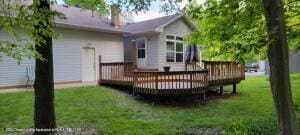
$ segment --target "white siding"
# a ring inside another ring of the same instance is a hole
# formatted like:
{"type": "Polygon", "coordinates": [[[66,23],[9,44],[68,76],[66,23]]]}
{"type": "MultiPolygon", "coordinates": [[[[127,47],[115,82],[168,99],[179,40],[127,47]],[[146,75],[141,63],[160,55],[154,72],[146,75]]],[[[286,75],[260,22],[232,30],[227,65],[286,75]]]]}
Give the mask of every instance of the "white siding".
{"type": "Polygon", "coordinates": [[[99,64],[99,55],[101,55],[102,62],[119,62],[124,61],[123,54],[123,42],[122,35],[111,34],[103,33],[96,32],[82,31],[67,29],[60,30],[57,31],[60,35],[59,38],[54,40],[54,54],[55,80],[56,82],[75,81],[81,80],[82,76],[82,57],[81,52],[82,54],[83,47],[89,46],[95,48],[96,56],[95,64],[96,68],[96,74],[98,79],[99,72],[98,74],[99,64]]]}
{"type": "MultiPolygon", "coordinates": [[[[185,70],[185,66],[184,62],[180,63],[175,62],[166,62],[166,44],[165,39],[167,34],[175,35],[184,37],[185,36],[189,34],[192,30],[191,30],[183,19],[180,19],[170,24],[164,28],[164,31],[160,34],[160,38],[159,43],[160,44],[159,49],[159,69],[162,70],[164,66],[171,66],[171,70],[176,71],[181,70],[185,70]]],[[[184,47],[185,50],[186,46],[186,44],[184,47]]]]}
{"type": "MultiPolygon", "coordinates": [[[[99,64],[99,55],[103,56],[102,57],[102,62],[119,62],[124,60],[123,55],[124,50],[123,47],[123,42],[122,35],[102,33],[98,32],[94,32],[70,29],[61,29],[57,30],[59,37],[53,40],[54,69],[54,78],[55,82],[79,81],[82,80],[82,67],[81,63],[82,59],[81,53],[83,48],[90,44],[90,47],[94,47],[96,51],[96,58],[95,62],[96,70],[96,75],[98,79],[99,72],[98,74],[99,64]]],[[[1,58],[0,59],[0,87],[6,86],[25,85],[27,80],[26,73],[26,66],[34,65],[34,61],[24,60],[21,65],[17,65],[17,61],[2,54],[0,54],[1,58]]],[[[0,39],[7,38],[6,34],[0,34],[0,39]]]]}
{"type": "MultiPolygon", "coordinates": [[[[27,79],[26,74],[26,67],[32,65],[34,65],[34,61],[32,60],[23,60],[18,66],[17,62],[18,61],[14,59],[9,57],[3,53],[0,52],[0,87],[4,86],[15,85],[22,85],[26,84],[27,79]]],[[[11,40],[8,35],[9,34],[2,32],[4,31],[0,31],[0,40],[11,40]]]]}
{"type": "Polygon", "coordinates": [[[148,36],[147,39],[147,68],[152,69],[158,69],[159,67],[159,41],[158,43],[159,39],[159,36],[157,35],[151,35],[153,36],[148,36]]]}
{"type": "Polygon", "coordinates": [[[14,59],[9,57],[2,53],[0,53],[0,87],[7,86],[23,85],[26,84],[27,79],[26,74],[26,67],[32,65],[34,65],[34,61],[29,60],[25,60],[19,65],[17,64],[17,60],[14,59]]]}

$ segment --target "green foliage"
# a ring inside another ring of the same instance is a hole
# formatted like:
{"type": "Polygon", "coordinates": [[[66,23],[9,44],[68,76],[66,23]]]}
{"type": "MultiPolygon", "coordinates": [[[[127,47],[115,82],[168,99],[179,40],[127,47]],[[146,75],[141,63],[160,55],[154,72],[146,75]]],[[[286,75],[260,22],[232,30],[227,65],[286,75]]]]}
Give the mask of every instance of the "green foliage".
{"type": "Polygon", "coordinates": [[[0,40],[0,51],[13,58],[17,59],[19,63],[24,59],[27,58],[31,59],[36,57],[37,58],[42,59],[42,56],[35,49],[35,45],[40,45],[45,42],[43,37],[54,37],[54,29],[55,24],[53,18],[57,17],[63,19],[64,17],[63,15],[55,11],[51,11],[47,9],[42,9],[37,12],[37,6],[39,5],[39,1],[35,1],[35,3],[31,5],[26,5],[21,3],[21,0],[10,1],[2,0],[0,3],[0,10],[3,14],[0,18],[0,29],[3,34],[8,34],[10,38],[6,39],[0,40]],[[38,23],[41,27],[36,27],[38,23]]]}
{"type": "Polygon", "coordinates": [[[278,134],[277,122],[275,118],[273,116],[272,118],[257,120],[252,120],[240,122],[235,123],[230,126],[224,130],[224,135],[273,135],[278,134]]]}
{"type": "Polygon", "coordinates": [[[299,51],[300,49],[300,36],[299,38],[300,32],[300,0],[285,0],[285,7],[284,5],[286,12],[285,11],[286,26],[287,24],[288,42],[291,49],[299,51]]]}
{"type": "MultiPolygon", "coordinates": [[[[207,0],[204,4],[200,5],[194,3],[185,9],[188,16],[196,22],[201,30],[193,33],[187,38],[189,42],[197,43],[203,46],[204,59],[208,59],[233,60],[245,63],[247,61],[255,58],[264,59],[266,56],[266,49],[268,45],[264,13],[261,0],[247,0],[243,1],[235,0],[207,0]]],[[[293,48],[300,43],[299,41],[300,37],[298,24],[300,19],[299,10],[299,2],[293,2],[289,8],[286,8],[286,17],[288,32],[289,45],[293,48]]]]}
{"type": "Polygon", "coordinates": [[[91,10],[92,12],[96,11],[99,14],[104,14],[108,12],[107,7],[105,6],[107,6],[104,0],[87,0],[89,1],[83,0],[64,0],[65,4],[72,6],[78,7],[84,10],[91,10]]]}
{"type": "MultiPolygon", "coordinates": [[[[244,121],[240,122],[236,122],[228,127],[223,131],[224,135],[271,135],[278,134],[277,122],[275,118],[275,116],[265,119],[253,120],[244,121]]],[[[298,124],[300,124],[300,106],[296,104],[295,107],[295,108],[297,119],[298,124]]]]}
{"type": "MultiPolygon", "coordinates": [[[[104,14],[109,12],[109,7],[114,4],[119,5],[122,11],[130,12],[134,12],[136,13],[140,11],[144,12],[148,11],[150,6],[153,1],[154,0],[114,0],[110,1],[100,0],[64,0],[64,2],[68,5],[79,7],[85,10],[89,10],[96,11],[100,14],[104,14]]],[[[164,13],[168,14],[181,11],[180,10],[180,6],[177,4],[182,2],[182,0],[158,0],[161,2],[160,7],[161,12],[166,12],[164,13]]]]}

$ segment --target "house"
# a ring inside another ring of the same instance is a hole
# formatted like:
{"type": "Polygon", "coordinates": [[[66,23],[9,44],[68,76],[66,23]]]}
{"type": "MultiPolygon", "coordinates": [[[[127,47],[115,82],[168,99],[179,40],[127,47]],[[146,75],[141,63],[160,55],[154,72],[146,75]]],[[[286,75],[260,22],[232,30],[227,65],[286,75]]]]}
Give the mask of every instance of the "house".
{"type": "MultiPolygon", "coordinates": [[[[296,73],[300,73],[300,53],[294,50],[290,52],[289,57],[289,70],[290,74],[296,73]]],[[[266,60],[265,69],[265,74],[268,75],[270,74],[270,67],[268,63],[268,60],[266,60]]]]}
{"type": "MultiPolygon", "coordinates": [[[[67,20],[56,20],[57,26],[55,32],[59,34],[58,38],[53,39],[54,75],[55,84],[91,82],[96,82],[99,78],[99,56],[101,56],[101,62],[112,62],[135,61],[138,69],[155,70],[163,70],[163,66],[170,66],[172,70],[184,70],[184,54],[186,45],[183,41],[183,37],[187,35],[192,31],[198,28],[183,14],[177,14],[154,19],[130,24],[124,24],[120,22],[119,11],[117,7],[112,6],[112,14],[111,19],[96,15],[92,15],[91,11],[83,11],[79,8],[61,5],[53,5],[52,9],[60,12],[66,15],[67,20]]],[[[0,52],[0,89],[26,86],[27,76],[26,67],[34,67],[34,60],[25,60],[18,66],[17,61],[0,52]]],[[[0,40],[8,40],[8,35],[0,30],[0,40]]]]}

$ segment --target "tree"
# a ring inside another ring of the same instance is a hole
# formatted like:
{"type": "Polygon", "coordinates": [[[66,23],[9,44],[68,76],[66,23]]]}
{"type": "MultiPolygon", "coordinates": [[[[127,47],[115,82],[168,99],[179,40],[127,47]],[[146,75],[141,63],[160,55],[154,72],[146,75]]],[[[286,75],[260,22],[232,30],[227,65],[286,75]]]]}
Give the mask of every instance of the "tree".
{"type": "Polygon", "coordinates": [[[107,7],[106,9],[106,4],[104,0],[88,0],[90,1],[82,0],[64,0],[64,2],[68,5],[78,7],[83,9],[84,10],[91,10],[92,12],[92,16],[94,16],[94,15],[95,10],[98,14],[104,14],[108,12],[107,7]]]}
{"type": "MultiPolygon", "coordinates": [[[[64,18],[63,15],[55,11],[50,11],[50,0],[35,0],[32,5],[24,3],[20,0],[10,1],[2,0],[0,6],[1,13],[0,20],[0,25],[2,30],[10,35],[9,40],[0,40],[0,51],[18,60],[19,64],[24,58],[36,58],[36,78],[34,87],[35,91],[34,120],[34,124],[35,128],[40,129],[52,129],[56,127],[55,121],[54,108],[53,78],[53,71],[52,48],[52,37],[54,34],[54,28],[53,30],[55,24],[53,20],[54,17],[64,18]]],[[[37,134],[48,134],[52,132],[34,132],[37,134]]]]}
{"type": "Polygon", "coordinates": [[[36,52],[42,57],[36,57],[35,64],[36,64],[35,75],[34,91],[35,95],[34,114],[34,125],[36,129],[48,129],[44,131],[36,131],[35,134],[50,134],[54,131],[50,130],[56,128],[55,110],[54,103],[54,84],[53,63],[52,38],[56,36],[54,29],[56,25],[53,18],[66,19],[64,15],[56,11],[52,11],[50,8],[50,4],[53,4],[48,0],[34,0],[34,3],[29,8],[35,13],[28,15],[32,15],[31,18],[33,18],[33,27],[30,32],[31,38],[34,42],[36,52]]]}
{"type": "MultiPolygon", "coordinates": [[[[262,59],[266,59],[267,40],[267,36],[264,12],[261,0],[244,1],[232,0],[231,1],[225,0],[218,1],[216,0],[208,0],[202,5],[193,2],[185,11],[189,17],[197,23],[201,30],[201,32],[195,32],[188,37],[187,39],[202,45],[204,50],[204,58],[209,59],[220,59],[233,60],[241,62],[245,62],[251,60],[255,57],[259,57],[262,59]]],[[[300,42],[299,29],[295,27],[297,23],[295,20],[299,20],[300,15],[298,10],[300,7],[293,3],[286,8],[288,31],[287,31],[290,49],[294,49],[300,42]]]]}
{"type": "Polygon", "coordinates": [[[284,6],[280,0],[259,0],[243,1],[233,0],[229,1],[225,0],[207,0],[203,6],[192,5],[186,11],[190,17],[195,19],[202,31],[193,33],[190,37],[186,38],[191,42],[203,43],[207,50],[203,50],[214,54],[223,58],[244,62],[248,58],[254,55],[261,54],[267,55],[270,63],[271,72],[270,77],[270,84],[272,91],[274,103],[278,120],[278,127],[280,131],[280,134],[297,134],[295,129],[297,129],[290,85],[289,71],[288,46],[292,49],[299,43],[300,36],[294,33],[299,33],[299,28],[295,28],[295,26],[299,25],[299,17],[299,1],[294,1],[286,0],[285,9],[286,13],[284,15],[284,6]],[[284,28],[287,21],[288,31],[284,28]],[[287,40],[290,41],[289,46],[287,40]],[[266,54],[266,49],[268,50],[266,54]]]}
{"type": "MultiPolygon", "coordinates": [[[[53,65],[52,42],[52,38],[51,34],[47,34],[37,30],[35,34],[42,40],[35,40],[36,45],[35,47],[37,51],[43,56],[44,60],[36,59],[35,81],[34,86],[35,99],[34,110],[34,124],[35,128],[40,129],[52,129],[56,128],[55,112],[54,105],[54,84],[53,65]]],[[[46,14],[50,12],[50,1],[46,0],[35,0],[34,2],[37,6],[34,14],[37,14],[40,18],[37,22],[35,26],[36,29],[46,28],[51,26],[52,15],[46,14]]],[[[49,134],[52,132],[43,132],[35,131],[35,134],[49,134]]]]}
{"type": "Polygon", "coordinates": [[[270,67],[270,83],[278,119],[278,123],[280,134],[285,135],[297,135],[297,125],[295,117],[295,113],[293,107],[292,95],[291,90],[289,74],[289,55],[285,24],[284,15],[283,4],[281,0],[263,0],[263,4],[265,12],[269,44],[268,49],[268,56],[270,67]]]}
{"type": "Polygon", "coordinates": [[[1,39],[0,42],[0,52],[5,53],[6,55],[11,57],[17,59],[19,64],[24,58],[28,58],[31,59],[35,57],[41,58],[41,57],[36,51],[34,47],[34,44],[30,39],[31,32],[33,28],[34,17],[33,19],[30,14],[31,8],[32,7],[22,5],[20,0],[10,1],[2,0],[0,3],[0,14],[1,12],[0,21],[0,31],[9,35],[9,39],[1,39]],[[25,31],[22,32],[18,31],[21,29],[25,31]]]}

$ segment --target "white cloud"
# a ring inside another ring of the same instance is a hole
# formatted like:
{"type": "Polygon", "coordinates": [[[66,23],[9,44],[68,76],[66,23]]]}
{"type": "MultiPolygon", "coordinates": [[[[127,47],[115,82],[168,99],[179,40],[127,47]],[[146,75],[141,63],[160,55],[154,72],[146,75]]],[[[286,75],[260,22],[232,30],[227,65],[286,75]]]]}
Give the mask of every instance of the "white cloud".
{"type": "Polygon", "coordinates": [[[160,13],[157,11],[149,11],[147,12],[138,12],[138,14],[133,14],[133,17],[136,22],[147,20],[156,18],[161,17],[166,15],[162,13],[160,13]]]}

